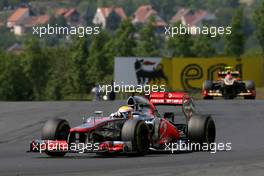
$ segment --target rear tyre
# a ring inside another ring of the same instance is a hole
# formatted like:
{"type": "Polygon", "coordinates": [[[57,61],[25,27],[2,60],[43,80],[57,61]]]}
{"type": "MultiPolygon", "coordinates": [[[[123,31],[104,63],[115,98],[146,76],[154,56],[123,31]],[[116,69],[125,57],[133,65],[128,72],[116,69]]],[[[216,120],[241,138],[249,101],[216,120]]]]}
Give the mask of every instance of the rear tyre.
{"type": "MultiPolygon", "coordinates": [[[[253,91],[255,91],[255,85],[254,81],[250,80],[249,80],[245,82],[245,86],[246,90],[253,91]]],[[[257,97],[250,95],[252,96],[244,96],[244,99],[254,99],[257,97]]]]}
{"type": "Polygon", "coordinates": [[[147,125],[144,121],[137,119],[133,119],[131,120],[127,120],[124,124],[122,128],[121,135],[122,141],[131,141],[132,145],[130,149],[129,147],[129,151],[135,152],[140,155],[143,155],[147,153],[149,149],[150,143],[150,133],[149,129],[147,125]]]}
{"type": "MultiPolygon", "coordinates": [[[[207,80],[203,82],[202,90],[203,89],[205,91],[209,91],[213,89],[213,82],[211,80],[207,80]]],[[[214,98],[211,96],[204,96],[203,99],[209,99],[207,100],[212,99],[214,98]]]]}
{"type": "MultiPolygon", "coordinates": [[[[69,124],[66,120],[60,119],[49,119],[44,125],[42,129],[42,135],[41,139],[44,140],[67,140],[67,139],[69,132],[70,128],[69,124]]],[[[65,155],[67,153],[65,152],[54,152],[46,151],[46,154],[50,156],[57,157],[61,157],[65,155]]]]}
{"type": "Polygon", "coordinates": [[[250,80],[249,80],[245,82],[245,86],[247,90],[255,90],[255,85],[254,81],[250,80]]]}
{"type": "Polygon", "coordinates": [[[203,143],[209,144],[213,143],[215,140],[216,133],[215,124],[211,116],[195,116],[191,117],[188,123],[188,137],[191,142],[194,143],[205,144],[203,143]]]}
{"type": "Polygon", "coordinates": [[[203,89],[206,90],[212,90],[213,88],[213,82],[211,80],[207,80],[205,81],[204,81],[203,85],[203,89]]]}

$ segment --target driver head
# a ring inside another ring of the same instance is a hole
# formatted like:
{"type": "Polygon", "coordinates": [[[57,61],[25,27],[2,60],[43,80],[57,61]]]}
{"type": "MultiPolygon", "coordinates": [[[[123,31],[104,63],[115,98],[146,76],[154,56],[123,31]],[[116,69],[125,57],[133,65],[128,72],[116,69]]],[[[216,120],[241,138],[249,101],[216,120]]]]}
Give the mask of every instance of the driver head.
{"type": "Polygon", "coordinates": [[[132,108],[128,106],[121,106],[118,110],[119,113],[123,115],[123,117],[128,119],[132,119],[132,116],[133,108],[132,108]]]}
{"type": "Polygon", "coordinates": [[[227,74],[225,78],[229,80],[233,79],[232,78],[232,75],[231,74],[227,74]]]}

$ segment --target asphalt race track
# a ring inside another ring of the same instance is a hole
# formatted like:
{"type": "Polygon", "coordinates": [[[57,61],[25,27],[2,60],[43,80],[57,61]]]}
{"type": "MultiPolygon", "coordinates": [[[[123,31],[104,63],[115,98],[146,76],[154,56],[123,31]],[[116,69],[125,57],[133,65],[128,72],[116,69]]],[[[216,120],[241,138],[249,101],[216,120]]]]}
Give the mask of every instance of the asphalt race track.
{"type": "Polygon", "coordinates": [[[125,103],[120,101],[110,102],[0,102],[0,176],[13,175],[19,176],[24,175],[95,175],[100,176],[102,175],[113,176],[151,175],[178,176],[184,175],[189,176],[210,176],[215,175],[250,176],[264,176],[264,101],[258,100],[216,100],[214,101],[196,101],[197,107],[201,112],[212,115],[215,121],[217,130],[217,142],[232,142],[232,151],[219,151],[214,154],[207,152],[177,153],[177,154],[164,153],[160,154],[153,154],[142,157],[129,157],[125,156],[111,157],[103,157],[92,154],[75,154],[67,155],[63,158],[49,158],[45,154],[31,153],[25,153],[28,149],[30,141],[39,138],[42,125],[47,119],[55,117],[61,117],[67,119],[72,126],[80,124],[83,116],[91,115],[96,110],[104,110],[105,114],[115,111],[119,105],[125,103]]]}

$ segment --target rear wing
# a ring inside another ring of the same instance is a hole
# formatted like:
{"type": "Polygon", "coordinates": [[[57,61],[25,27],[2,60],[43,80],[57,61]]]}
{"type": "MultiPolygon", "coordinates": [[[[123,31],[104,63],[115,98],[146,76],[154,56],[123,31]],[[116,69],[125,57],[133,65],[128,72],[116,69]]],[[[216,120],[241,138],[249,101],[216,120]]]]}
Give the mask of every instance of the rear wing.
{"type": "Polygon", "coordinates": [[[149,100],[152,104],[157,105],[182,105],[185,100],[189,100],[190,98],[190,97],[187,93],[183,92],[154,92],[149,95],[149,100]]]}
{"type": "MultiPolygon", "coordinates": [[[[222,71],[218,72],[218,77],[220,77],[224,78],[227,74],[227,72],[225,71],[222,71]]],[[[233,77],[239,77],[240,76],[240,72],[238,71],[233,71],[231,72],[230,72],[233,77]]]]}

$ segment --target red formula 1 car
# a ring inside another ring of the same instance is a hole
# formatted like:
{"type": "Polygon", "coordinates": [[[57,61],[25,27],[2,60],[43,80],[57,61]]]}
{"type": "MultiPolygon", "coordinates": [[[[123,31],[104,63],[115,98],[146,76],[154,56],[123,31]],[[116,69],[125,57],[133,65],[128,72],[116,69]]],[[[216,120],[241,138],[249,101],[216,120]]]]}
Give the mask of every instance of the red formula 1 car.
{"type": "Polygon", "coordinates": [[[202,115],[197,113],[192,99],[186,93],[176,92],[159,92],[155,93],[151,93],[148,98],[137,96],[129,97],[126,106],[133,109],[128,119],[127,114],[115,113],[107,117],[88,117],[84,123],[74,128],[70,128],[69,124],[66,120],[60,119],[52,119],[47,121],[44,125],[42,132],[42,140],[33,140],[30,145],[30,152],[42,152],[52,156],[63,156],[67,153],[97,153],[101,154],[118,153],[130,153],[145,154],[154,150],[163,150],[171,143],[186,143],[193,142],[201,144],[204,143],[210,144],[214,142],[215,138],[215,125],[213,119],[208,115],[202,115]],[[159,109],[166,108],[163,115],[159,109]],[[183,117],[182,121],[180,122],[181,117],[183,117]],[[174,110],[167,110],[171,108],[174,110]]]}

